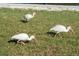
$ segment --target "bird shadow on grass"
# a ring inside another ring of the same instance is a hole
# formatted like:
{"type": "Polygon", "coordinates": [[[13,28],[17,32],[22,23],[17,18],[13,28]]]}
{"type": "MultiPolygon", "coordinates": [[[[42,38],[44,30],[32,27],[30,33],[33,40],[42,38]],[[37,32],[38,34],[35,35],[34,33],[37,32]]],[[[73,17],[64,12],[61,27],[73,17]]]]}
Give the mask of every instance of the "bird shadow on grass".
{"type": "MultiPolygon", "coordinates": [[[[9,40],[8,43],[15,42],[13,43],[17,44],[17,40],[9,40]]],[[[29,41],[24,41],[24,43],[29,43],[29,41]]]]}
{"type": "Polygon", "coordinates": [[[17,44],[17,41],[15,40],[9,40],[8,43],[15,42],[13,43],[17,44]]]}
{"type": "Polygon", "coordinates": [[[48,35],[53,37],[57,34],[55,32],[47,32],[48,35]]]}
{"type": "Polygon", "coordinates": [[[19,20],[23,23],[28,23],[28,21],[19,20]]]}

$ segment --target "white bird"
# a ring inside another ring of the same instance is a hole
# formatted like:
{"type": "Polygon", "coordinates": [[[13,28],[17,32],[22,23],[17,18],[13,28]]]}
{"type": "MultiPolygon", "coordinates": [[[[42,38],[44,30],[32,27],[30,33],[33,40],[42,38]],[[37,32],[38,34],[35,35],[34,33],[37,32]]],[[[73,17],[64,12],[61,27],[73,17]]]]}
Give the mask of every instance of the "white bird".
{"type": "Polygon", "coordinates": [[[22,21],[27,22],[31,20],[36,14],[36,12],[33,12],[33,14],[25,14],[23,17],[22,21]]]}
{"type": "Polygon", "coordinates": [[[56,33],[57,34],[61,32],[68,32],[70,29],[73,33],[73,28],[72,30],[71,26],[66,27],[63,25],[57,25],[53,27],[49,30],[51,31],[55,31],[56,33]]]}
{"type": "Polygon", "coordinates": [[[20,34],[13,35],[11,38],[11,40],[17,40],[17,43],[21,43],[25,45],[24,41],[25,42],[26,41],[30,41],[36,38],[35,37],[34,35],[33,35],[29,37],[28,34],[24,33],[20,33],[20,34]]]}

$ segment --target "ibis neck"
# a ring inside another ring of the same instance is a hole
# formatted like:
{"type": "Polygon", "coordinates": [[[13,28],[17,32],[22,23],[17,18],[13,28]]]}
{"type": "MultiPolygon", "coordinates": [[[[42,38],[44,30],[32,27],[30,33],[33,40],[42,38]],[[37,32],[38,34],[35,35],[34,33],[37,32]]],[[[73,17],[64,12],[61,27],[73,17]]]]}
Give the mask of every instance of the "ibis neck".
{"type": "Polygon", "coordinates": [[[35,15],[36,14],[33,14],[33,18],[35,15]]]}
{"type": "Polygon", "coordinates": [[[67,32],[71,29],[67,28],[66,32],[67,32]]]}
{"type": "Polygon", "coordinates": [[[30,36],[29,40],[32,40],[32,37],[30,36]]]}

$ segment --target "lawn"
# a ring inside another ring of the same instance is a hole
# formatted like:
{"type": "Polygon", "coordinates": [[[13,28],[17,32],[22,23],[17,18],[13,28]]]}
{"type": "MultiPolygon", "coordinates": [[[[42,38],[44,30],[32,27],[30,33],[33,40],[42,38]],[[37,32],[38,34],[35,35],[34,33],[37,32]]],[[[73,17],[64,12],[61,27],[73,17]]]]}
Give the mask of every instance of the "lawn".
{"type": "Polygon", "coordinates": [[[49,55],[51,56],[60,55],[58,56],[65,55],[63,56],[68,55],[72,56],[70,55],[76,56],[74,55],[79,55],[79,12],[77,11],[43,11],[32,10],[28,9],[30,10],[20,9],[12,9],[4,8],[0,8],[0,55],[9,56],[7,55],[12,56],[23,56],[21,55],[26,56],[30,55],[33,56],[49,56],[49,55]],[[66,25],[71,25],[75,32],[75,34],[69,33],[61,33],[63,34],[63,38],[57,37],[49,36],[49,34],[47,33],[52,26],[56,25],[57,24],[62,24],[68,26],[66,25]],[[9,42],[11,43],[7,42],[10,40],[11,36],[12,36],[19,33],[24,33],[22,32],[29,34],[29,35],[33,35],[34,34],[37,40],[37,43],[34,43],[34,41],[27,43],[24,46],[19,44],[15,44],[14,42],[9,42]],[[24,23],[20,21],[23,15],[27,13],[33,13],[31,12],[36,11],[37,13],[37,14],[30,22],[26,23],[24,23]]]}

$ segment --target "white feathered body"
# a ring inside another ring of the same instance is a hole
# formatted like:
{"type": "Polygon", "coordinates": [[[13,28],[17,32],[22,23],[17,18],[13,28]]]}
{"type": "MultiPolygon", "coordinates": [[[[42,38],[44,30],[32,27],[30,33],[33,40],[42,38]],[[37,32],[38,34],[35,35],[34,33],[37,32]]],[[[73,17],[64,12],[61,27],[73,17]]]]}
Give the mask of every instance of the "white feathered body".
{"type": "Polygon", "coordinates": [[[20,40],[24,41],[29,40],[29,38],[28,34],[24,33],[20,33],[20,34],[15,35],[11,37],[11,40],[20,40]]]}
{"type": "Polygon", "coordinates": [[[67,32],[67,30],[65,26],[61,25],[57,25],[50,29],[51,30],[52,30],[58,33],[61,32],[67,32]]]}
{"type": "Polygon", "coordinates": [[[26,21],[30,21],[33,17],[33,15],[31,14],[26,14],[25,16],[24,14],[24,19],[22,20],[26,21]]]}

